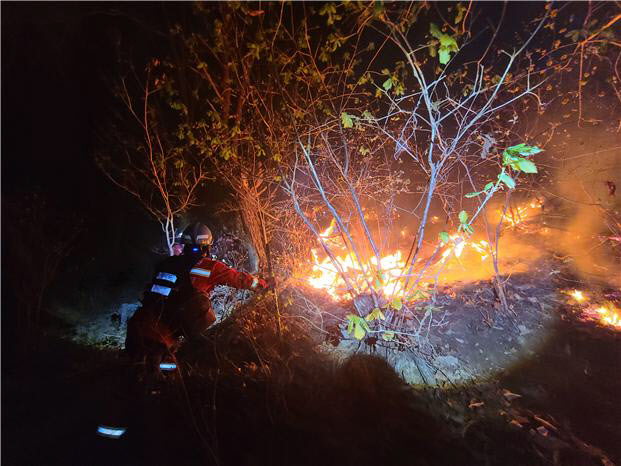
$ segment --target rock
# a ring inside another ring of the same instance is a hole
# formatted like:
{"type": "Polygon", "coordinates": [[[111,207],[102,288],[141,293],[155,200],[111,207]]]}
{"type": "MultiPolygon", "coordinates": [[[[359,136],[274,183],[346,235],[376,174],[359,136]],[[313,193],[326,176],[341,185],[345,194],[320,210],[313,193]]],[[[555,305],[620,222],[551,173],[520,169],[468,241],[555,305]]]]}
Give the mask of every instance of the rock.
{"type": "Polygon", "coordinates": [[[133,315],[140,305],[140,302],[134,302],[132,303],[124,303],[120,305],[118,313],[120,316],[121,327],[126,326],[128,321],[133,315]]]}
{"type": "Polygon", "coordinates": [[[393,365],[396,372],[403,377],[406,382],[413,385],[418,385],[426,383],[413,360],[408,360],[405,358],[397,358],[393,365]]]}
{"type": "Polygon", "coordinates": [[[434,359],[434,363],[441,367],[446,367],[450,368],[459,366],[459,360],[455,357],[451,355],[447,355],[445,356],[439,356],[434,359]]]}
{"type": "Polygon", "coordinates": [[[520,333],[520,335],[526,335],[532,332],[523,324],[518,324],[518,326],[517,326],[520,333]]]}

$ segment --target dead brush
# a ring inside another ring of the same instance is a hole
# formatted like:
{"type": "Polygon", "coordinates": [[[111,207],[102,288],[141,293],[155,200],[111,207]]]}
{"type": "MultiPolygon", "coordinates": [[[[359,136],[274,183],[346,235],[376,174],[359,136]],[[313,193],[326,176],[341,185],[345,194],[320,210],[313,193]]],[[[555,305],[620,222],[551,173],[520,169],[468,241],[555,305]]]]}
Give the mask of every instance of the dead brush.
{"type": "Polygon", "coordinates": [[[433,458],[447,464],[452,462],[443,447],[452,437],[447,428],[426,406],[426,402],[399,377],[384,359],[367,355],[355,355],[340,365],[319,351],[307,321],[293,318],[294,306],[289,307],[282,315],[282,332],[279,337],[278,323],[272,299],[264,295],[249,303],[232,316],[211,330],[203,342],[184,346],[177,357],[183,368],[188,407],[201,438],[216,455],[219,464],[352,464],[395,464],[415,447],[416,454],[408,464],[427,464],[433,458]]]}

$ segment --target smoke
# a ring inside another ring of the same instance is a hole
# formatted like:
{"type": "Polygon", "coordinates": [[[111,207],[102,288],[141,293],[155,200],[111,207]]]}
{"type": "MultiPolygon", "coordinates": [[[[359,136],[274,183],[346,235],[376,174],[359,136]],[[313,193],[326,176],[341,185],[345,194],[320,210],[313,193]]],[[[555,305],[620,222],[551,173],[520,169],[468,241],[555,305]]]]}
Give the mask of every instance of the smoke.
{"type": "Polygon", "coordinates": [[[621,160],[620,139],[617,134],[611,138],[618,143],[611,148],[567,157],[556,173],[556,187],[559,193],[549,193],[550,222],[557,227],[554,239],[555,248],[571,265],[575,273],[584,279],[595,279],[611,286],[621,286],[621,245],[613,237],[618,236],[621,231],[621,160]]]}

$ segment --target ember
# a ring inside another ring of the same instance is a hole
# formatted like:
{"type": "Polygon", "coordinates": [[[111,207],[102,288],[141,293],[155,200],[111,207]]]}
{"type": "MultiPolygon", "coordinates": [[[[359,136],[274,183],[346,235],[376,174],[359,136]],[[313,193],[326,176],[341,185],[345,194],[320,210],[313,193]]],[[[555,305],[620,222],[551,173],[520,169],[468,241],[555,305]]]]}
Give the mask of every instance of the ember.
{"type": "Polygon", "coordinates": [[[608,306],[601,306],[594,311],[599,315],[600,321],[605,324],[616,328],[621,330],[621,312],[610,305],[608,306]]]}
{"type": "Polygon", "coordinates": [[[583,302],[589,306],[583,310],[583,315],[589,320],[594,320],[603,325],[610,326],[617,329],[621,329],[621,310],[615,308],[615,307],[612,303],[608,303],[605,305],[588,305],[588,299],[582,291],[578,290],[572,290],[567,292],[573,299],[579,302],[583,302]]]}
{"type": "Polygon", "coordinates": [[[574,290],[569,293],[576,301],[581,302],[585,300],[586,299],[582,291],[578,290],[574,290]]]}

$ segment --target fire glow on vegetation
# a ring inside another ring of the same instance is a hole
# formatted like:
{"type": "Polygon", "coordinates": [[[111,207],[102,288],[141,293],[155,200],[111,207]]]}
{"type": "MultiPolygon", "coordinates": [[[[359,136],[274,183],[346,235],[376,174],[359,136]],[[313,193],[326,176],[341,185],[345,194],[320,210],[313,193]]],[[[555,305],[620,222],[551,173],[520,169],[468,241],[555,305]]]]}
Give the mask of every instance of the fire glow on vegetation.
{"type": "MultiPolygon", "coordinates": [[[[508,225],[510,227],[524,227],[524,223],[528,220],[532,219],[540,210],[543,204],[538,200],[532,200],[532,201],[507,209],[504,220],[508,225]]],[[[502,215],[503,209],[498,209],[496,213],[496,220],[499,220],[502,215]]]]}

